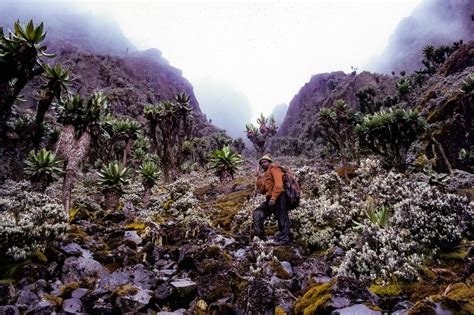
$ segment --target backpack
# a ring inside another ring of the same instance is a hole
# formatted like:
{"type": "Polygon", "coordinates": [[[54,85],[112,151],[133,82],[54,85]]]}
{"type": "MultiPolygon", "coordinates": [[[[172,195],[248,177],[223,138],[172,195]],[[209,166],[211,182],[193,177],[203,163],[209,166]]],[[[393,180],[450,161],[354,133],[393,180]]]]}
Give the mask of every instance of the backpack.
{"type": "Polygon", "coordinates": [[[301,191],[295,175],[290,171],[280,166],[279,168],[283,173],[283,183],[287,206],[288,210],[292,210],[299,206],[301,194],[301,191]]]}

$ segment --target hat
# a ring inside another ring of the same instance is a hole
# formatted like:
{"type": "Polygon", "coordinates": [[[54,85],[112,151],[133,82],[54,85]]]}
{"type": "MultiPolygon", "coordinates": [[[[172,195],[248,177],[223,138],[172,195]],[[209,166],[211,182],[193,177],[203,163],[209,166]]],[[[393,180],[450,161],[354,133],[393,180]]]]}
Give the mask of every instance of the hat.
{"type": "Polygon", "coordinates": [[[262,160],[266,160],[270,162],[272,162],[272,158],[271,154],[266,154],[260,158],[259,161],[259,165],[262,160]]]}

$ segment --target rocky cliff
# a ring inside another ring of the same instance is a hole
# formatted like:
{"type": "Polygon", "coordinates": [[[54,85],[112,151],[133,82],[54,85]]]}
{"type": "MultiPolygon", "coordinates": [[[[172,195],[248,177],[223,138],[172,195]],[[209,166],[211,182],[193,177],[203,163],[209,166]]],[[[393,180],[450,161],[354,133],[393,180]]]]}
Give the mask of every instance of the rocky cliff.
{"type": "Polygon", "coordinates": [[[380,56],[376,58],[368,65],[368,69],[378,72],[387,73],[393,71],[397,72],[402,71],[412,72],[422,67],[421,61],[423,58],[422,49],[427,45],[445,45],[462,39],[466,42],[474,39],[474,23],[471,16],[474,12],[474,2],[469,0],[425,0],[415,9],[412,15],[402,20],[390,38],[387,46],[380,56]]]}
{"type": "Polygon", "coordinates": [[[314,135],[313,128],[316,121],[316,115],[320,108],[325,107],[332,106],[335,100],[342,99],[355,108],[360,108],[355,95],[362,88],[372,87],[376,92],[375,100],[381,100],[387,96],[395,94],[395,90],[394,79],[390,76],[365,72],[358,74],[346,74],[341,71],[314,75],[309,82],[304,85],[290,103],[286,116],[276,136],[307,137],[314,135]]]}

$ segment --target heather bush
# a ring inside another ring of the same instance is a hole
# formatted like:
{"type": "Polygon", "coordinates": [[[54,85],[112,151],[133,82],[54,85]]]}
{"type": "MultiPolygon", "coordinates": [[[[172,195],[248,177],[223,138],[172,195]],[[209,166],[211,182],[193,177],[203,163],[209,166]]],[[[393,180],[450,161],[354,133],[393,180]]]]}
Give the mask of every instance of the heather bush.
{"type": "Polygon", "coordinates": [[[47,195],[31,191],[32,189],[29,183],[24,181],[20,182],[6,181],[0,188],[0,247],[6,250],[6,254],[10,256],[15,260],[25,259],[32,252],[36,250],[44,250],[44,248],[54,241],[62,238],[67,228],[67,217],[61,204],[47,195]]]}
{"type": "Polygon", "coordinates": [[[355,234],[351,234],[353,240],[345,239],[346,244],[350,244],[351,248],[347,251],[340,266],[336,268],[338,276],[368,279],[373,280],[377,278],[390,279],[393,275],[404,279],[411,280],[417,275],[417,267],[423,262],[423,256],[419,250],[419,245],[415,240],[411,239],[408,231],[404,229],[400,229],[392,227],[384,228],[374,225],[364,225],[362,232],[355,234]]]}
{"type": "Polygon", "coordinates": [[[458,244],[468,230],[473,217],[473,208],[465,198],[443,192],[417,177],[384,170],[378,160],[367,159],[362,161],[351,182],[345,185],[335,173],[319,175],[311,168],[302,168],[296,172],[300,180],[305,194],[300,206],[289,213],[294,238],[312,249],[319,248],[323,249],[337,246],[346,251],[341,264],[337,269],[339,275],[373,279],[377,277],[388,279],[393,276],[411,279],[417,274],[417,266],[421,263],[424,256],[431,258],[441,249],[446,249],[458,244]],[[376,218],[377,212],[382,217],[376,218]]]}

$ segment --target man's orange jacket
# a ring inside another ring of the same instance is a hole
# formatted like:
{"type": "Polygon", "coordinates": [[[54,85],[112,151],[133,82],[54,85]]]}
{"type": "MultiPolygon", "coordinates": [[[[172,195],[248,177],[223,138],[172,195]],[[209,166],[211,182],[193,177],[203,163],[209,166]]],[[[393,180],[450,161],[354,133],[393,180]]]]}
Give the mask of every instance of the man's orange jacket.
{"type": "Polygon", "coordinates": [[[283,173],[278,165],[272,163],[269,167],[264,173],[263,175],[257,177],[257,188],[261,193],[266,195],[267,197],[271,197],[271,199],[276,200],[280,194],[280,193],[284,191],[283,182],[283,173]]]}

